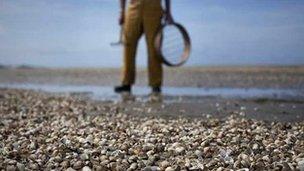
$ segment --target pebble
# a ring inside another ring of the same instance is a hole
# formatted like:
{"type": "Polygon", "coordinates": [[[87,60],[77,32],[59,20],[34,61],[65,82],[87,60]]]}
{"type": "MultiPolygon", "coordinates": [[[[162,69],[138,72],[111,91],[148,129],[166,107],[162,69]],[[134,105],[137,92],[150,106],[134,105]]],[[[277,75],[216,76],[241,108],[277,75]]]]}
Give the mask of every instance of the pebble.
{"type": "Polygon", "coordinates": [[[258,144],[254,144],[252,148],[254,150],[258,150],[259,147],[258,144]]]}
{"type": "Polygon", "coordinates": [[[301,158],[297,160],[298,166],[300,171],[304,171],[304,158],[301,158]]]}
{"type": "Polygon", "coordinates": [[[38,164],[34,163],[30,163],[29,166],[30,169],[34,170],[38,170],[39,168],[38,164]]]}
{"type": "Polygon", "coordinates": [[[242,168],[240,169],[236,170],[238,171],[249,171],[249,169],[247,168],[242,168]]]}
{"type": "Polygon", "coordinates": [[[18,162],[17,165],[18,170],[20,171],[24,171],[25,169],[25,165],[21,163],[18,162]]]}
{"type": "Polygon", "coordinates": [[[32,150],[35,150],[36,148],[36,143],[35,142],[31,142],[29,147],[31,151],[32,150]]]}
{"type": "Polygon", "coordinates": [[[175,151],[177,154],[181,154],[185,152],[185,148],[183,147],[177,147],[175,150],[175,151]]]}
{"type": "Polygon", "coordinates": [[[80,155],[81,160],[89,160],[89,154],[85,153],[84,153],[80,155]]]}
{"type": "Polygon", "coordinates": [[[7,171],[15,171],[16,169],[17,168],[13,165],[8,165],[6,168],[7,171]]]}
{"type": "Polygon", "coordinates": [[[76,170],[70,167],[65,170],[67,171],[76,171],[76,170]]]}
{"type": "Polygon", "coordinates": [[[137,163],[132,163],[129,168],[132,170],[138,169],[137,168],[137,163]]]}
{"type": "Polygon", "coordinates": [[[264,156],[263,155],[262,160],[263,160],[267,162],[270,162],[270,159],[268,155],[264,156]]]}
{"type": "Polygon", "coordinates": [[[160,167],[163,168],[167,168],[170,164],[170,162],[169,162],[165,160],[166,161],[162,161],[160,164],[160,167]]]}
{"type": "Polygon", "coordinates": [[[74,163],[73,168],[77,169],[81,169],[83,165],[83,162],[81,161],[76,161],[78,162],[74,163]]]}
{"type": "Polygon", "coordinates": [[[201,150],[195,150],[195,155],[199,158],[201,158],[203,154],[201,150]]]}
{"type": "Polygon", "coordinates": [[[156,166],[147,166],[142,170],[145,171],[160,171],[160,168],[156,166]]]}
{"type": "Polygon", "coordinates": [[[86,166],[82,168],[82,171],[91,171],[91,168],[87,166],[86,166]]]}
{"type": "Polygon", "coordinates": [[[164,170],[167,171],[175,171],[172,167],[168,167],[164,170]]]}

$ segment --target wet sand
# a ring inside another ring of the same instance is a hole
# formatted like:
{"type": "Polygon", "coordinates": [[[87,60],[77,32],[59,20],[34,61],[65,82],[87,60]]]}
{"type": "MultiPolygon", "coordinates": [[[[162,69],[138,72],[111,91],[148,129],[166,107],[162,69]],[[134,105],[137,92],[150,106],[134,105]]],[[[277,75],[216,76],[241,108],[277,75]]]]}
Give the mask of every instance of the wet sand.
{"type": "MultiPolygon", "coordinates": [[[[246,88],[287,88],[304,89],[304,66],[278,67],[263,66],[259,67],[197,67],[165,68],[164,75],[164,86],[181,87],[195,87],[216,88],[223,87],[246,88]]],[[[118,69],[107,68],[103,69],[76,69],[42,69],[0,69],[0,83],[29,83],[52,84],[87,85],[111,86],[119,84],[120,78],[120,70],[118,69]]],[[[146,70],[138,69],[137,76],[136,85],[143,86],[147,86],[147,75],[146,70]]]]}
{"type": "MultiPolygon", "coordinates": [[[[186,97],[171,96],[166,98],[176,99],[168,103],[167,102],[154,104],[145,103],[140,100],[130,103],[117,103],[116,105],[123,108],[125,113],[149,116],[149,115],[170,118],[175,118],[181,116],[199,118],[203,116],[213,116],[219,118],[224,118],[232,114],[236,114],[243,117],[269,121],[294,122],[304,120],[304,99],[287,99],[282,98],[276,99],[259,97],[253,98],[224,98],[216,96],[186,97]]],[[[192,87],[217,88],[241,88],[248,89],[252,88],[271,89],[291,89],[303,94],[304,90],[304,67],[268,67],[199,67],[170,69],[166,68],[165,73],[165,86],[183,87],[184,86],[192,87]]],[[[119,84],[119,69],[36,69],[28,69],[0,69],[0,83],[15,84],[26,84],[75,85],[113,86],[119,84]]],[[[137,86],[146,86],[146,71],[140,68],[137,73],[138,77],[137,86]]],[[[99,105],[106,103],[107,99],[103,99],[99,105]]],[[[82,92],[74,92],[77,94],[82,92]]]]}

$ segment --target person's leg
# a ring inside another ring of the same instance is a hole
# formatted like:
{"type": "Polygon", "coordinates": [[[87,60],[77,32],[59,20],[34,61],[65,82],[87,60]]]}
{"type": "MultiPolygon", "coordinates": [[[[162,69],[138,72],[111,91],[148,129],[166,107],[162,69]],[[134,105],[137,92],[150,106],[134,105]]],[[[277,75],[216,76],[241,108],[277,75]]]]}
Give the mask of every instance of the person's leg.
{"type": "Polygon", "coordinates": [[[163,76],[162,63],[160,56],[157,55],[154,45],[154,38],[161,24],[162,10],[161,5],[159,0],[154,0],[156,1],[150,1],[145,4],[145,8],[143,18],[144,32],[146,36],[146,40],[148,49],[148,63],[149,83],[150,87],[154,87],[153,91],[156,90],[161,87],[162,83],[163,76]]]}
{"type": "Polygon", "coordinates": [[[135,60],[138,41],[143,32],[142,23],[142,18],[140,14],[139,6],[136,4],[132,4],[128,9],[124,26],[124,41],[125,41],[123,57],[122,80],[122,85],[131,85],[135,83],[135,78],[136,68],[135,64],[136,60],[135,60]]]}

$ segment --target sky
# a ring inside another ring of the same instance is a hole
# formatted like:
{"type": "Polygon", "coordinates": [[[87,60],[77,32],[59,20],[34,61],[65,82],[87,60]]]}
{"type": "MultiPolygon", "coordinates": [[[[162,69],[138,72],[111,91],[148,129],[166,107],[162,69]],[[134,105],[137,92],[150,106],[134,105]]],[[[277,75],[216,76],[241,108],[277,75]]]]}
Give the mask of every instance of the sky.
{"type": "MultiPolygon", "coordinates": [[[[28,65],[48,67],[120,67],[122,63],[122,47],[111,47],[109,43],[117,41],[119,30],[118,22],[119,6],[119,0],[0,0],[0,64],[9,65],[28,65]]],[[[231,65],[304,65],[304,1],[296,0],[173,0],[172,5],[174,19],[185,26],[189,32],[193,44],[191,56],[186,65],[190,66],[231,65]]],[[[137,62],[138,66],[146,66],[147,62],[145,39],[142,38],[138,49],[137,62]]]]}

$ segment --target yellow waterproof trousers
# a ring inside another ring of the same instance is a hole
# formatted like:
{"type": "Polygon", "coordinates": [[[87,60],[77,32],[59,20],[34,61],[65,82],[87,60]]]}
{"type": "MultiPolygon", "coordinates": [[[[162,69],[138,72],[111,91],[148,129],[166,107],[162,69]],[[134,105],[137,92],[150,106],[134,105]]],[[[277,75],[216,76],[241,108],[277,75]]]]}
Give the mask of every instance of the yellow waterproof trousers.
{"type": "Polygon", "coordinates": [[[158,56],[154,47],[154,38],[158,29],[161,24],[161,20],[163,11],[161,5],[161,0],[131,0],[127,10],[124,27],[124,38],[125,42],[124,49],[124,59],[122,73],[122,85],[132,85],[135,81],[136,69],[135,59],[138,41],[143,33],[145,34],[148,50],[148,65],[149,81],[149,85],[153,87],[162,85],[162,73],[163,75],[161,58],[158,56]]]}

